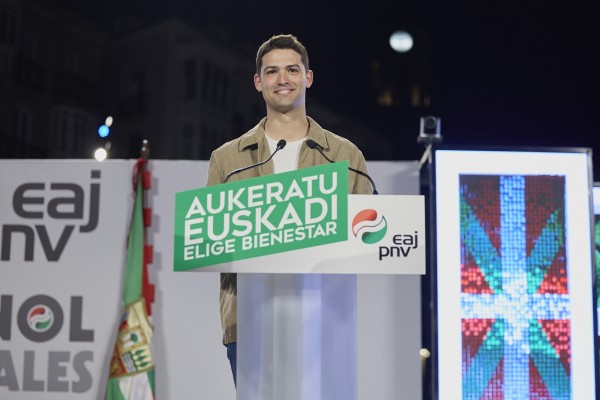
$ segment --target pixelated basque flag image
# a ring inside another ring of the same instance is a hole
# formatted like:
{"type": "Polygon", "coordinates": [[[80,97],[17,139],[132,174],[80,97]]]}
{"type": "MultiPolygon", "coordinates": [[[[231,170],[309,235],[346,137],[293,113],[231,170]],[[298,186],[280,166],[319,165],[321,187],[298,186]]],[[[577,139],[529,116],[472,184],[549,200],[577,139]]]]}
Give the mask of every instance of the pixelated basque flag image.
{"type": "Polygon", "coordinates": [[[507,399],[526,398],[571,399],[571,298],[568,288],[569,279],[565,243],[565,177],[546,175],[460,175],[461,295],[462,361],[463,399],[507,399]]]}

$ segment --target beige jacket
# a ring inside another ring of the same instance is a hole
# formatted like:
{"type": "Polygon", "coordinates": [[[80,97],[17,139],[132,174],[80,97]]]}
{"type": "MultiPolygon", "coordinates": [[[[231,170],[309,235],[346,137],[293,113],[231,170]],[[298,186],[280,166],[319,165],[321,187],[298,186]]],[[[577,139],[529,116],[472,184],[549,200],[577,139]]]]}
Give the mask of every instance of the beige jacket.
{"type": "MultiPolygon", "coordinates": [[[[223,183],[227,175],[236,169],[251,165],[267,159],[270,155],[270,151],[264,129],[265,117],[256,126],[241,136],[220,146],[211,155],[208,174],[207,186],[223,183]]],[[[362,153],[353,143],[346,139],[322,128],[317,122],[308,117],[310,125],[307,138],[313,140],[322,147],[323,151],[330,160],[337,161],[348,160],[350,167],[368,174],[365,160],[362,153]]],[[[237,341],[237,275],[232,273],[222,273],[220,287],[220,311],[223,334],[223,345],[237,341]]],[[[302,146],[299,155],[298,168],[303,168],[326,164],[328,160],[315,149],[311,149],[307,146],[302,146]]],[[[369,181],[359,174],[349,171],[348,181],[350,194],[372,194],[372,188],[369,181]]],[[[228,182],[266,175],[274,173],[272,161],[231,176],[228,182]]]]}

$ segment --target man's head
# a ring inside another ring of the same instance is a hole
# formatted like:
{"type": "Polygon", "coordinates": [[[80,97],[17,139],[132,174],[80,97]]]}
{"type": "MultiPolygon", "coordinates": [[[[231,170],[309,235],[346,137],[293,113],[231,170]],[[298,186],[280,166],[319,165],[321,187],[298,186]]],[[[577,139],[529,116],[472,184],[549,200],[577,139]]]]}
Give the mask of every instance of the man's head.
{"type": "Polygon", "coordinates": [[[263,59],[264,55],[275,49],[291,49],[298,53],[301,57],[301,61],[304,66],[306,71],[309,71],[309,60],[307,51],[303,44],[294,36],[289,34],[282,34],[273,36],[262,44],[257,51],[256,60],[256,73],[260,75],[263,63],[263,59]]]}
{"type": "Polygon", "coordinates": [[[277,35],[266,41],[260,48],[257,54],[257,72],[254,76],[254,82],[256,90],[261,93],[267,107],[267,115],[271,116],[275,113],[288,113],[292,111],[297,112],[301,115],[305,113],[305,101],[306,89],[312,85],[313,79],[313,72],[308,69],[308,56],[305,48],[293,35],[277,35]]]}

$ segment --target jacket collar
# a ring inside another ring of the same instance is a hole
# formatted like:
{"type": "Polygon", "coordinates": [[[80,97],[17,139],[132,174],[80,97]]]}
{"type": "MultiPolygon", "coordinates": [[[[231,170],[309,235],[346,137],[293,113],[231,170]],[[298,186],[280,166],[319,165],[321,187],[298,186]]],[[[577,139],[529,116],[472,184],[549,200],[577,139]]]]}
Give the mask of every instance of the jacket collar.
{"type": "MultiPolygon", "coordinates": [[[[265,116],[258,124],[247,132],[240,138],[239,147],[238,151],[243,151],[247,149],[256,149],[259,147],[259,143],[266,140],[266,136],[264,126],[266,120],[265,116]]],[[[329,144],[323,128],[313,119],[307,116],[310,125],[307,138],[313,140],[324,149],[329,149],[329,144]]]]}

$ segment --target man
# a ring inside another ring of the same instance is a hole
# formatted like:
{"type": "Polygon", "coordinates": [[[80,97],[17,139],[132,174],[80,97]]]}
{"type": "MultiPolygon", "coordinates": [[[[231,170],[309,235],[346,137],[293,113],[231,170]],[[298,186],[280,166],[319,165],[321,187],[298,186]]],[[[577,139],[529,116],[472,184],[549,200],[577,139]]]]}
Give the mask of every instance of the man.
{"type": "MultiPolygon", "coordinates": [[[[307,139],[313,140],[331,160],[338,161],[348,160],[350,168],[367,173],[366,163],[361,151],[350,141],[322,128],[317,122],[307,116],[305,103],[306,91],[313,83],[313,72],[309,68],[308,54],[305,47],[293,35],[275,35],[260,46],[256,58],[256,72],[254,82],[257,91],[261,92],[266,105],[266,116],[253,128],[238,138],[224,144],[212,153],[209,168],[207,186],[223,183],[230,172],[239,168],[246,167],[268,159],[282,138],[286,141],[285,147],[276,153],[271,161],[257,167],[232,175],[228,181],[239,180],[325,164],[330,162],[315,149],[309,148],[305,143],[307,139]]],[[[237,306],[237,280],[235,274],[223,273],[221,277],[220,298],[220,309],[223,332],[223,343],[226,347],[235,382],[236,378],[237,306]]],[[[358,194],[371,194],[372,190],[370,183],[364,176],[351,172],[349,176],[349,193],[358,194]]]]}

